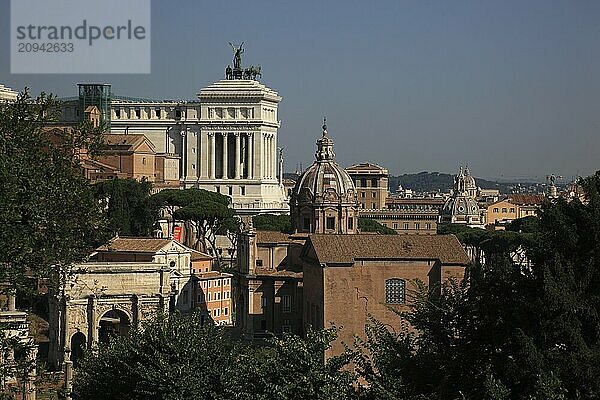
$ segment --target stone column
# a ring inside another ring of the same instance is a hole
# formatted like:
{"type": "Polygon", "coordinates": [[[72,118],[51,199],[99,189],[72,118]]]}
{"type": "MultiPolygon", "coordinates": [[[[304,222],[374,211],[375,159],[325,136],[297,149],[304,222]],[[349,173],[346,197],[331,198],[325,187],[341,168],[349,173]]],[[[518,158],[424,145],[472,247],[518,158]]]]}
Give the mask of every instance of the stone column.
{"type": "Polygon", "coordinates": [[[238,132],[234,133],[235,137],[235,152],[234,154],[235,158],[234,163],[235,175],[235,179],[240,179],[240,134],[241,133],[238,132]]]}
{"type": "Polygon", "coordinates": [[[215,168],[216,164],[215,159],[216,161],[215,152],[216,147],[215,144],[216,138],[215,133],[211,132],[209,133],[208,134],[208,139],[210,143],[210,149],[208,157],[208,174],[210,179],[214,179],[215,177],[215,168]]]}
{"type": "Polygon", "coordinates": [[[182,164],[181,175],[181,179],[185,181],[187,177],[187,163],[188,159],[187,154],[187,135],[186,131],[182,129],[180,132],[182,139],[182,158],[181,160],[182,164]]]}
{"type": "Polygon", "coordinates": [[[98,332],[99,330],[96,322],[97,320],[97,299],[94,294],[91,294],[88,299],[89,314],[88,325],[88,348],[94,348],[98,343],[98,332]]]}
{"type": "Polygon", "coordinates": [[[251,133],[246,134],[248,135],[248,161],[247,159],[248,166],[248,178],[253,180],[254,176],[253,172],[254,170],[254,148],[253,144],[254,140],[254,135],[251,133]]]}
{"type": "Polygon", "coordinates": [[[198,164],[200,169],[199,174],[200,178],[205,179],[209,177],[209,167],[210,163],[209,158],[209,138],[206,132],[201,130],[199,133],[199,142],[198,146],[199,158],[199,162],[198,164]]]}
{"type": "Polygon", "coordinates": [[[228,133],[223,133],[223,154],[222,163],[223,175],[223,179],[228,179],[228,139],[228,133]]]}
{"type": "Polygon", "coordinates": [[[62,354],[60,358],[62,361],[66,361],[65,358],[65,353],[68,353],[70,351],[69,330],[69,296],[65,296],[63,299],[63,322],[62,341],[63,343],[62,354]]]}

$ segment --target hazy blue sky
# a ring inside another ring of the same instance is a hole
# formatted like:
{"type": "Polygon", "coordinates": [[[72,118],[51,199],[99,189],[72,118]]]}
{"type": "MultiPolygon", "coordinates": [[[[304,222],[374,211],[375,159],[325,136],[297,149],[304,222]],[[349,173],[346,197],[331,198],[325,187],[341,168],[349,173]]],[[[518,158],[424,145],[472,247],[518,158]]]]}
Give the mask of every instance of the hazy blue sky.
{"type": "Polygon", "coordinates": [[[460,163],[468,163],[478,177],[540,177],[552,171],[569,177],[577,173],[588,175],[600,167],[600,1],[505,0],[491,1],[257,1],[152,1],[152,73],[148,75],[11,75],[9,67],[9,0],[0,0],[0,83],[19,90],[28,84],[34,92],[46,89],[62,96],[75,95],[77,81],[110,81],[116,94],[161,99],[192,99],[201,88],[221,78],[225,66],[232,61],[228,41],[246,41],[243,64],[261,64],[263,71],[263,82],[280,93],[284,99],[280,106],[280,146],[286,147],[286,170],[293,170],[296,163],[311,164],[324,113],[328,118],[329,131],[334,140],[338,161],[344,165],[369,160],[385,166],[393,173],[428,171],[455,171],[460,163]]]}

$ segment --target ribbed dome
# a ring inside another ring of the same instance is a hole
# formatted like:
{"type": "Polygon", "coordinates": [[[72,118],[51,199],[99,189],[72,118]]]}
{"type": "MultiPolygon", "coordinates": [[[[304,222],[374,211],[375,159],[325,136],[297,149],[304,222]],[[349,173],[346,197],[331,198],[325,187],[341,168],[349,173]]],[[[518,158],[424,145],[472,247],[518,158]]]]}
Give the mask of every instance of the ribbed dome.
{"type": "Polygon", "coordinates": [[[334,159],[335,155],[333,151],[333,140],[328,136],[326,123],[323,124],[323,136],[317,140],[317,152],[315,153],[316,161],[301,174],[295,186],[292,196],[292,202],[312,203],[325,201],[338,202],[356,202],[356,191],[352,180],[347,172],[334,159]]]}
{"type": "Polygon", "coordinates": [[[471,175],[468,167],[463,168],[461,167],[458,175],[455,176],[452,196],[447,200],[442,208],[440,218],[440,222],[445,223],[464,223],[474,227],[483,227],[484,222],[480,213],[479,206],[475,198],[477,191],[475,179],[471,175]]]}
{"type": "Polygon", "coordinates": [[[470,216],[479,217],[479,208],[477,202],[472,198],[468,196],[457,196],[451,198],[447,200],[442,209],[442,215],[463,216],[470,216]]]}

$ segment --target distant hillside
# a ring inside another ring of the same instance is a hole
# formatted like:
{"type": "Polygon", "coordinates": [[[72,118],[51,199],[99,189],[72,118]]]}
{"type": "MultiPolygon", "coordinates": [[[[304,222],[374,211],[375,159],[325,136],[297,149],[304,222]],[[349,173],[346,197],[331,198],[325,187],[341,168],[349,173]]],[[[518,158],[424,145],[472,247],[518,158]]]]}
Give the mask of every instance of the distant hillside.
{"type": "MultiPolygon", "coordinates": [[[[453,179],[454,175],[445,173],[435,172],[422,172],[411,174],[405,174],[398,176],[389,176],[389,188],[392,193],[396,191],[399,185],[406,189],[411,189],[416,192],[429,192],[434,191],[445,192],[453,187],[453,179]]],[[[517,192],[527,193],[528,192],[537,193],[544,190],[540,183],[525,182],[493,181],[475,177],[477,186],[483,189],[498,189],[501,193],[506,194],[517,192]],[[520,190],[515,190],[520,187],[520,190]]],[[[283,178],[296,180],[298,175],[291,173],[285,173],[283,178]]]]}
{"type": "MultiPolygon", "coordinates": [[[[389,176],[389,185],[390,191],[395,192],[399,185],[406,189],[411,189],[416,192],[437,191],[444,192],[453,187],[453,179],[454,175],[437,172],[422,172],[414,174],[405,174],[398,176],[389,176]]],[[[512,182],[501,182],[491,181],[479,178],[475,178],[477,186],[483,189],[498,189],[502,193],[507,193],[511,192],[511,188],[517,187],[518,183],[512,182]]],[[[520,183],[521,186],[528,186],[533,184],[525,183],[520,183]]]]}

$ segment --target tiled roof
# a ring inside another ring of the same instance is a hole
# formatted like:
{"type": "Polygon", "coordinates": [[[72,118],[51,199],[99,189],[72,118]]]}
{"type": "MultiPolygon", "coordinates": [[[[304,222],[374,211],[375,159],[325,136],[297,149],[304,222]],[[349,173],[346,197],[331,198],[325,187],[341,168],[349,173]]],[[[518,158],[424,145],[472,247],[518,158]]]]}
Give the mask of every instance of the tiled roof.
{"type": "Polygon", "coordinates": [[[192,250],[191,255],[191,261],[196,261],[211,260],[214,258],[213,257],[209,255],[196,250],[192,250]]]}
{"type": "Polygon", "coordinates": [[[539,205],[543,203],[546,197],[539,195],[514,194],[511,194],[507,199],[510,203],[520,205],[539,205]]]}
{"type": "Polygon", "coordinates": [[[289,234],[275,231],[256,231],[256,240],[257,244],[267,244],[286,243],[291,241],[289,234]]]}
{"type": "Polygon", "coordinates": [[[320,263],[351,263],[356,260],[364,259],[379,260],[403,259],[438,260],[445,264],[467,264],[469,259],[458,239],[453,235],[418,235],[414,234],[400,235],[367,235],[363,234],[345,235],[314,234],[309,236],[308,247],[311,242],[320,263]]]}
{"type": "Polygon", "coordinates": [[[103,139],[104,143],[110,148],[127,148],[129,151],[133,151],[138,145],[147,140],[149,146],[154,150],[154,145],[148,140],[144,134],[104,134],[103,139]]]}
{"type": "Polygon", "coordinates": [[[346,168],[347,171],[365,171],[381,173],[385,173],[389,172],[383,167],[379,165],[373,163],[367,162],[362,162],[364,163],[355,164],[346,168]]]}
{"type": "Polygon", "coordinates": [[[172,240],[170,239],[146,238],[134,237],[115,237],[107,245],[103,245],[96,249],[98,251],[132,252],[153,253],[160,251],[164,247],[169,244],[172,240]]]}

